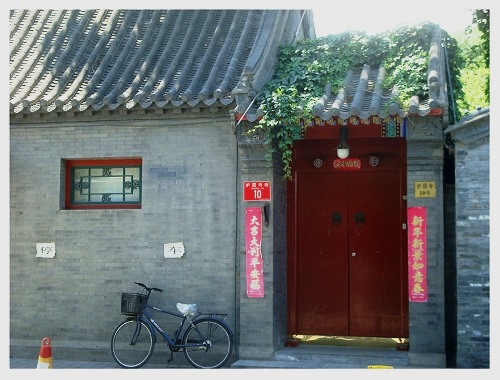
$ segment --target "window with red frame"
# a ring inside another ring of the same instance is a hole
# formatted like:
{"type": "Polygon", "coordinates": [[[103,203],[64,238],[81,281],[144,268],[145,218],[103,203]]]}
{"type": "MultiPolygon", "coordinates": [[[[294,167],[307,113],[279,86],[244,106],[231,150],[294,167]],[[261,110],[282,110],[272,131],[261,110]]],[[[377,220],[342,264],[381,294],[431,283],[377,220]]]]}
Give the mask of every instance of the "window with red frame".
{"type": "Polygon", "coordinates": [[[142,158],[123,158],[101,159],[88,159],[66,160],[66,178],[65,209],[136,209],[141,208],[142,194],[142,158]]]}

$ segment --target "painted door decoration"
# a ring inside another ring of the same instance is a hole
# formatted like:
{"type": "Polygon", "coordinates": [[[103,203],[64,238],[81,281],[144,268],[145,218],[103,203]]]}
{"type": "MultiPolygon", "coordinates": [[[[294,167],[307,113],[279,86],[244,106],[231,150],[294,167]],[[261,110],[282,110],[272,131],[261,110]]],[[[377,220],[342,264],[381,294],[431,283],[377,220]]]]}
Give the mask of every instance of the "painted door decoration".
{"type": "Polygon", "coordinates": [[[333,162],[337,159],[331,153],[331,144],[304,141],[296,147],[295,179],[289,186],[289,243],[290,247],[288,261],[288,334],[384,337],[408,337],[408,308],[406,234],[406,203],[403,198],[406,181],[405,173],[406,161],[401,166],[401,155],[405,156],[405,147],[400,144],[386,146],[385,142],[376,148],[377,165],[374,165],[373,142],[366,153],[360,149],[352,155],[361,165],[355,170],[335,170],[333,162]],[[320,155],[320,168],[317,160],[320,155]]]}

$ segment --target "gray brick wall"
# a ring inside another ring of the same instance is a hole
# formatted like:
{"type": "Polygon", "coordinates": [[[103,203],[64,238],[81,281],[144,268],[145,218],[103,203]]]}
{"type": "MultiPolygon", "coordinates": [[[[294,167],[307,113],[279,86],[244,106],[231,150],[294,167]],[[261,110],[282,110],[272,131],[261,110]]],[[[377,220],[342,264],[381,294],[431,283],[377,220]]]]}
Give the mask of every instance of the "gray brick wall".
{"type": "Polygon", "coordinates": [[[489,302],[490,286],[489,270],[490,266],[489,255],[489,194],[489,144],[485,144],[469,147],[458,141],[455,148],[456,152],[456,209],[457,219],[456,223],[457,275],[457,368],[489,368],[490,364],[489,356],[490,338],[490,306],[489,302]]]}
{"type": "Polygon", "coordinates": [[[10,342],[40,345],[42,337],[51,336],[54,346],[69,345],[108,348],[113,330],[122,319],[120,312],[120,293],[126,291],[139,291],[134,280],[165,289],[163,293],[154,295],[154,302],[175,309],[175,302],[198,303],[202,311],[219,311],[229,313],[229,325],[234,329],[237,322],[235,309],[237,285],[235,281],[236,251],[236,140],[227,117],[202,120],[176,119],[150,120],[146,118],[123,121],[108,119],[42,121],[36,125],[29,121],[15,122],[10,132],[10,342]],[[143,161],[143,184],[142,210],[63,210],[63,159],[97,157],[141,157],[143,161]],[[184,242],[186,253],[180,260],[163,258],[163,245],[170,242],[184,242]],[[55,242],[56,256],[51,259],[36,257],[36,244],[40,242],[55,242]]]}
{"type": "MultiPolygon", "coordinates": [[[[239,277],[240,289],[239,293],[240,301],[240,329],[239,356],[246,358],[270,358],[274,351],[273,333],[274,329],[273,322],[274,318],[273,314],[274,290],[275,280],[273,276],[274,258],[273,235],[274,223],[270,223],[269,227],[262,227],[262,243],[261,247],[263,260],[264,292],[264,298],[249,298],[246,293],[246,264],[245,211],[247,207],[262,207],[267,202],[251,201],[243,201],[243,196],[239,196],[240,233],[239,248],[239,277]]],[[[237,187],[242,190],[244,181],[271,181],[271,188],[274,192],[272,179],[272,163],[265,158],[266,150],[264,146],[258,142],[254,143],[247,143],[240,138],[239,153],[240,180],[237,187]]],[[[273,196],[269,204],[273,204],[273,196]]]]}
{"type": "Polygon", "coordinates": [[[445,131],[455,163],[455,200],[454,209],[456,217],[454,221],[455,242],[453,256],[456,268],[454,279],[455,298],[454,339],[453,344],[454,366],[460,368],[489,368],[490,364],[490,216],[490,188],[489,171],[490,167],[489,148],[490,108],[486,107],[467,114],[456,124],[450,127],[445,131]]]}
{"type": "Polygon", "coordinates": [[[280,157],[276,156],[271,160],[267,158],[268,148],[260,137],[249,138],[245,133],[251,126],[247,123],[242,123],[238,130],[239,152],[239,164],[241,175],[238,188],[242,189],[244,181],[270,181],[272,190],[270,202],[240,202],[240,231],[239,235],[240,265],[239,281],[240,285],[240,333],[239,352],[240,358],[258,358],[272,359],[276,347],[282,347],[286,339],[286,285],[286,187],[287,183],[284,177],[280,157]],[[270,205],[270,220],[269,227],[263,227],[262,252],[264,262],[263,273],[265,281],[265,293],[264,298],[251,299],[246,296],[245,249],[245,232],[244,215],[246,207],[263,207],[266,203],[270,205]]]}
{"type": "Polygon", "coordinates": [[[284,178],[283,166],[281,162],[281,158],[275,156],[273,163],[273,183],[274,185],[272,209],[271,213],[273,228],[273,251],[274,263],[273,267],[274,289],[273,295],[274,299],[273,311],[274,317],[273,321],[274,329],[273,340],[275,347],[283,347],[287,338],[287,232],[287,190],[288,180],[284,178]]]}
{"type": "Polygon", "coordinates": [[[446,367],[445,328],[444,260],[443,192],[443,147],[441,131],[441,123],[439,119],[429,117],[410,122],[407,147],[407,192],[408,198],[407,207],[418,206],[426,207],[427,223],[427,262],[428,296],[427,302],[410,302],[409,309],[410,335],[409,339],[410,343],[409,360],[412,365],[427,367],[446,367]],[[436,197],[430,198],[415,198],[415,181],[433,181],[436,185],[436,197]]]}

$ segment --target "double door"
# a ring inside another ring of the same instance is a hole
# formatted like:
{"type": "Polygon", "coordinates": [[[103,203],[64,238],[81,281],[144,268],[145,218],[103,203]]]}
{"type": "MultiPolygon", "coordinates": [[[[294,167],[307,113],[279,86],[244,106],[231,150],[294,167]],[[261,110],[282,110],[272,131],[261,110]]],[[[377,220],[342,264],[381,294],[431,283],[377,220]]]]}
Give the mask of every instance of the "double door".
{"type": "Polygon", "coordinates": [[[293,236],[288,265],[288,326],[289,334],[385,337],[408,337],[407,262],[405,239],[405,203],[403,197],[404,180],[398,155],[386,155],[377,167],[370,166],[368,157],[360,153],[356,158],[360,160],[361,167],[354,170],[333,170],[333,165],[325,170],[311,170],[310,158],[297,159],[295,177],[292,193],[293,205],[288,210],[294,213],[289,231],[293,236]]]}

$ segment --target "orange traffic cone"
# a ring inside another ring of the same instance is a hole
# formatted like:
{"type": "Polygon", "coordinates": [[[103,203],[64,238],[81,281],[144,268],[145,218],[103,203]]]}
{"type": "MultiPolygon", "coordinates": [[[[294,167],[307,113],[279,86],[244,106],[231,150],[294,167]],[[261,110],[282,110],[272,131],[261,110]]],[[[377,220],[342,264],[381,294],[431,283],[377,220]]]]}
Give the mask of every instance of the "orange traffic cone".
{"type": "Polygon", "coordinates": [[[48,336],[42,340],[42,345],[40,350],[38,362],[37,367],[37,369],[47,369],[52,368],[52,359],[51,346],[50,344],[51,340],[48,336]]]}

